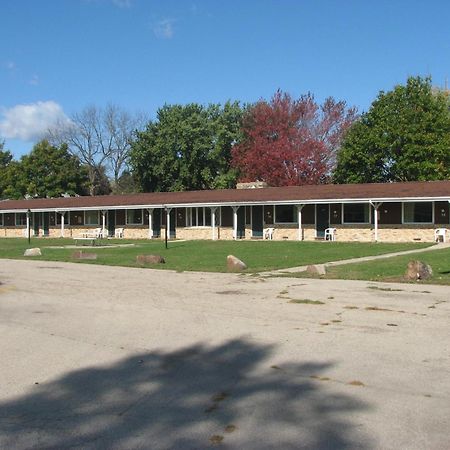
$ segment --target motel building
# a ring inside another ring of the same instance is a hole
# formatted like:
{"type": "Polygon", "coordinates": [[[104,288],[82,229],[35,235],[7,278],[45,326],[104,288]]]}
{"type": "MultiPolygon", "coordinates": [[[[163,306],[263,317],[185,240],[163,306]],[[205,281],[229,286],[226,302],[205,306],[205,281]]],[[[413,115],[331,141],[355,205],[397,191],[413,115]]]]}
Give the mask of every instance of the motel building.
{"type": "Polygon", "coordinates": [[[427,242],[450,239],[449,205],[450,201],[450,180],[446,181],[333,185],[315,185],[280,187],[265,187],[263,183],[241,183],[237,189],[155,193],[141,193],[121,195],[45,198],[0,201],[0,237],[25,237],[29,236],[75,238],[101,229],[101,237],[122,237],[132,239],[164,239],[167,228],[169,239],[203,239],[220,240],[243,239],[306,240],[327,239],[339,241],[382,242],[427,242]]]}

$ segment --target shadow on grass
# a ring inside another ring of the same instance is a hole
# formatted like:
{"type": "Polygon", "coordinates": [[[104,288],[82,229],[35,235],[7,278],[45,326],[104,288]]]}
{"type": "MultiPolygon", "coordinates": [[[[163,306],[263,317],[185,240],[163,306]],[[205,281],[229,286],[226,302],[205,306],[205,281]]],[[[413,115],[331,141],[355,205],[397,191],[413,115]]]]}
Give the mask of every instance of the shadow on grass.
{"type": "Polygon", "coordinates": [[[278,448],[289,449],[308,448],[321,449],[366,448],[370,443],[350,418],[360,411],[367,410],[369,406],[347,394],[333,392],[333,386],[311,379],[330,367],[328,363],[310,363],[270,366],[266,359],[272,351],[272,346],[259,346],[244,340],[234,340],[219,346],[195,345],[173,353],[154,352],[142,353],[122,360],[111,366],[86,368],[71,372],[56,380],[33,386],[28,394],[8,402],[0,403],[0,448],[80,448],[87,449],[100,448],[203,449],[219,443],[227,448],[278,448]]]}

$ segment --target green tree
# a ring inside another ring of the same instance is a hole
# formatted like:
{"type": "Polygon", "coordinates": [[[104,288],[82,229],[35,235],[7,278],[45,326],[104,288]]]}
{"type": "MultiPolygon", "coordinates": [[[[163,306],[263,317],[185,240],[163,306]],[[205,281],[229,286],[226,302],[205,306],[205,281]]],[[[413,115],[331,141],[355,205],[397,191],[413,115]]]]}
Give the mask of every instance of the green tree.
{"type": "Polygon", "coordinates": [[[334,176],[334,182],[341,183],[440,180],[450,178],[450,118],[448,101],[443,93],[432,90],[430,78],[410,77],[405,86],[401,85],[388,92],[381,92],[368,110],[349,130],[345,137],[338,155],[338,161],[334,176]]]}
{"type": "Polygon", "coordinates": [[[198,104],[178,105],[166,105],[158,110],[156,121],[149,123],[144,131],[137,133],[137,139],[131,144],[130,161],[134,176],[142,191],[177,191],[232,187],[236,180],[236,172],[230,168],[231,148],[239,138],[242,112],[238,102],[227,102],[223,107],[216,105],[203,106],[198,104]]]}
{"type": "Polygon", "coordinates": [[[10,185],[13,178],[12,173],[13,168],[16,163],[13,159],[13,157],[10,151],[4,149],[4,142],[0,142],[0,199],[7,198],[8,194],[7,190],[10,185]]]}
{"type": "Polygon", "coordinates": [[[30,154],[23,156],[20,161],[10,165],[9,172],[9,184],[5,190],[7,197],[12,198],[18,198],[28,195],[35,197],[57,197],[65,193],[72,195],[78,194],[83,195],[87,193],[87,188],[88,178],[86,169],[82,167],[79,160],[68,152],[67,145],[63,144],[58,147],[50,145],[48,141],[44,140],[34,146],[30,154]]]}

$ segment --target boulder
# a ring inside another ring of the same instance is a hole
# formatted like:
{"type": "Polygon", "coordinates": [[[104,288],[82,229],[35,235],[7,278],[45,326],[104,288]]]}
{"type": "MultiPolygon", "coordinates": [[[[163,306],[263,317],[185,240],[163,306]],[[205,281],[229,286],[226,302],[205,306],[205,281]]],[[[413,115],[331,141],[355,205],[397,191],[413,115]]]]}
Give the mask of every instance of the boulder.
{"type": "Polygon", "coordinates": [[[240,272],[246,269],[247,269],[247,265],[242,261],[238,258],[233,255],[228,255],[227,258],[227,267],[228,271],[236,272],[240,272]]]}
{"type": "Polygon", "coordinates": [[[426,280],[432,276],[432,270],[431,266],[421,261],[413,260],[408,263],[407,269],[405,274],[405,278],[409,280],[426,280]]]}
{"type": "Polygon", "coordinates": [[[42,254],[40,248],[29,248],[31,249],[26,249],[24,253],[24,256],[28,257],[31,256],[41,256],[42,254]]]}
{"type": "Polygon", "coordinates": [[[97,258],[97,254],[95,253],[86,253],[82,251],[76,251],[72,253],[72,257],[73,259],[88,260],[96,260],[97,258]]]}
{"type": "Polygon", "coordinates": [[[150,254],[148,255],[138,255],[136,258],[137,263],[142,264],[165,264],[165,259],[160,255],[156,255],[150,254]]]}
{"type": "Polygon", "coordinates": [[[319,265],[308,265],[306,270],[308,274],[315,276],[322,276],[326,274],[326,270],[325,265],[321,264],[319,265]]]}

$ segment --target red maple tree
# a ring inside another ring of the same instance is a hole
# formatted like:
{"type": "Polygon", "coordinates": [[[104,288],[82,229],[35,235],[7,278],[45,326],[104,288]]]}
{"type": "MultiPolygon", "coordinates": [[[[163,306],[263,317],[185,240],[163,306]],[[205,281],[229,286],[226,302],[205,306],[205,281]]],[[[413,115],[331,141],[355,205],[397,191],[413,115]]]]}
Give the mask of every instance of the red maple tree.
{"type": "Polygon", "coordinates": [[[356,108],[348,108],[345,101],[336,101],[330,97],[321,105],[317,104],[312,94],[302,95],[298,100],[294,99],[288,94],[278,90],[269,102],[262,99],[249,109],[243,120],[243,140],[232,149],[232,166],[240,172],[240,181],[265,181],[272,186],[280,186],[324,183],[328,180],[335,163],[337,151],[344,133],[357,117],[356,108]]]}

